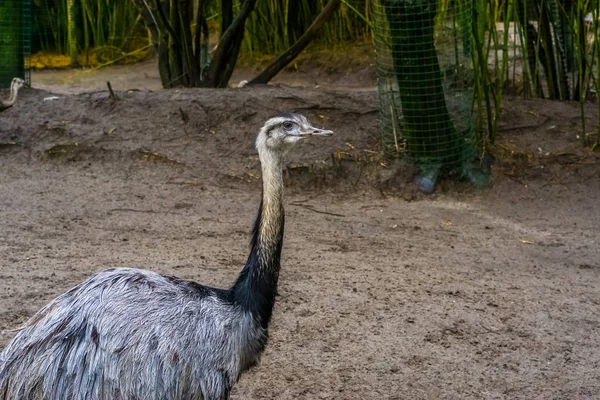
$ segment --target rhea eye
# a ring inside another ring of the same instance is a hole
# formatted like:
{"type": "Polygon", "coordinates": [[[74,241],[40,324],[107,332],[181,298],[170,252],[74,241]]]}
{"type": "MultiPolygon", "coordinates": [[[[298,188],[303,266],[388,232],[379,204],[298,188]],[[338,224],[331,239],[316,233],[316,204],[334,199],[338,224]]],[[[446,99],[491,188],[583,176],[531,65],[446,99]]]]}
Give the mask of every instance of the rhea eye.
{"type": "Polygon", "coordinates": [[[288,131],[292,130],[294,125],[293,124],[292,122],[287,121],[283,123],[283,128],[288,131]]]}

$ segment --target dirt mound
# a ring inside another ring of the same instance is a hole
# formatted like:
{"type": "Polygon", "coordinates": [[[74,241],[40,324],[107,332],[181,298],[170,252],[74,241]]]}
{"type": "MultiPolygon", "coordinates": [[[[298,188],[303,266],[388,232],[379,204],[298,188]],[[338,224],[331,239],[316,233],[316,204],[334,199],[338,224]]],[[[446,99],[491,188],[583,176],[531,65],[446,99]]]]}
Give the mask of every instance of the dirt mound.
{"type": "MultiPolygon", "coordinates": [[[[141,267],[224,288],[232,282],[247,257],[249,234],[260,196],[260,169],[253,141],[264,120],[281,111],[303,112],[314,124],[335,130],[335,137],[308,141],[289,155],[286,171],[286,225],[279,293],[267,348],[260,366],[242,378],[232,397],[239,399],[594,399],[598,397],[599,278],[600,174],[599,155],[580,145],[577,104],[507,99],[499,138],[494,148],[493,189],[480,192],[461,182],[442,181],[433,197],[414,193],[413,170],[404,160],[381,160],[374,90],[348,91],[265,86],[240,89],[117,92],[118,100],[111,99],[107,91],[74,95],[59,95],[27,89],[14,107],[0,114],[0,331],[15,328],[51,299],[97,271],[107,267],[141,267]]],[[[0,348],[14,334],[0,332],[0,348]]]]}
{"type": "Polygon", "coordinates": [[[101,161],[120,161],[165,163],[181,167],[188,173],[207,182],[217,183],[229,178],[251,181],[261,174],[253,141],[262,124],[270,117],[282,111],[302,112],[316,125],[333,129],[336,136],[325,145],[318,141],[309,141],[289,156],[288,177],[299,177],[298,182],[302,182],[306,172],[315,172],[315,184],[325,179],[329,182],[344,176],[338,167],[349,160],[360,161],[378,153],[378,137],[375,92],[342,93],[327,91],[313,91],[294,88],[265,86],[260,88],[199,90],[190,89],[150,92],[135,91],[117,92],[118,99],[112,99],[107,91],[74,95],[55,95],[37,90],[25,91],[17,106],[2,115],[4,122],[0,130],[0,140],[5,151],[26,149],[28,155],[50,162],[101,161]],[[327,173],[318,170],[329,169],[327,173]]]}

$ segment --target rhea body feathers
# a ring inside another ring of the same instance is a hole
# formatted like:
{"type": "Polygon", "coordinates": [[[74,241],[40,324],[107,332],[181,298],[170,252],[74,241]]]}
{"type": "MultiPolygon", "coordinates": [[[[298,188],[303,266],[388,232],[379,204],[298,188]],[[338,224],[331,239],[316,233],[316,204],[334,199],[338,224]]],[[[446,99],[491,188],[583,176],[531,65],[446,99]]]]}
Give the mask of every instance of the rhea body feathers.
{"type": "Polygon", "coordinates": [[[25,86],[26,84],[24,80],[20,78],[13,78],[11,84],[9,98],[6,100],[0,100],[0,111],[3,111],[13,106],[16,102],[18,96],[18,92],[21,88],[25,86]]]}
{"type": "Polygon", "coordinates": [[[328,135],[333,132],[313,128],[304,117],[296,114],[280,114],[263,125],[256,141],[263,175],[262,198],[253,230],[250,253],[246,263],[232,287],[228,289],[212,288],[174,277],[134,268],[109,269],[99,272],[49,303],[28,320],[15,337],[0,354],[0,399],[57,399],[89,400],[94,399],[150,400],[175,399],[205,400],[228,399],[230,391],[243,372],[257,363],[267,343],[268,329],[275,301],[284,231],[282,168],[284,154],[293,144],[309,135],[328,135]]]}

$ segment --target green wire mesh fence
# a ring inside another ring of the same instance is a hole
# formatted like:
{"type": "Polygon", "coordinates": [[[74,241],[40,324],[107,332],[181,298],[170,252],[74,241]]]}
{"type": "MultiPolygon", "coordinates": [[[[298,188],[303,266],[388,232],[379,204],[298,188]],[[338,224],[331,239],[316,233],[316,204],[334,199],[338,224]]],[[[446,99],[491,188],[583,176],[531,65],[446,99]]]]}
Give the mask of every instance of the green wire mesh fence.
{"type": "Polygon", "coordinates": [[[31,39],[31,0],[0,0],[0,88],[9,88],[13,78],[18,77],[23,79],[30,85],[30,72],[28,56],[30,55],[31,39]]]}
{"type": "Polygon", "coordinates": [[[384,150],[388,154],[406,154],[425,174],[431,173],[436,176],[439,170],[461,168],[477,156],[472,116],[473,87],[474,77],[472,57],[472,0],[375,0],[373,8],[376,60],[380,113],[380,125],[384,150]]]}

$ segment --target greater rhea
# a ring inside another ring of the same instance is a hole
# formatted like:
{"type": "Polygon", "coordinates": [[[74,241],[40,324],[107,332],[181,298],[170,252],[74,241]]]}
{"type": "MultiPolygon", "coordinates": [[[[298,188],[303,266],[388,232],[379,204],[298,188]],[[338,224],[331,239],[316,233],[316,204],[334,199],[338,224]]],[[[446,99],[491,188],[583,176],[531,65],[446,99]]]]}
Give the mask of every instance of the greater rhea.
{"type": "Polygon", "coordinates": [[[0,111],[3,111],[13,106],[16,102],[18,95],[18,91],[23,87],[27,85],[24,80],[20,78],[13,78],[10,89],[10,94],[7,100],[0,99],[0,111]]]}
{"type": "Polygon", "coordinates": [[[117,399],[122,400],[218,400],[228,399],[230,391],[243,372],[256,365],[267,343],[269,325],[275,301],[284,232],[283,184],[282,170],[284,153],[294,144],[309,136],[332,135],[332,131],[314,128],[301,114],[283,113],[267,121],[258,134],[256,143],[262,170],[262,198],[254,226],[249,256],[237,279],[229,289],[219,289],[146,270],[129,268],[107,269],[98,273],[51,301],[28,320],[0,355],[0,399],[65,400],[117,399]]]}

